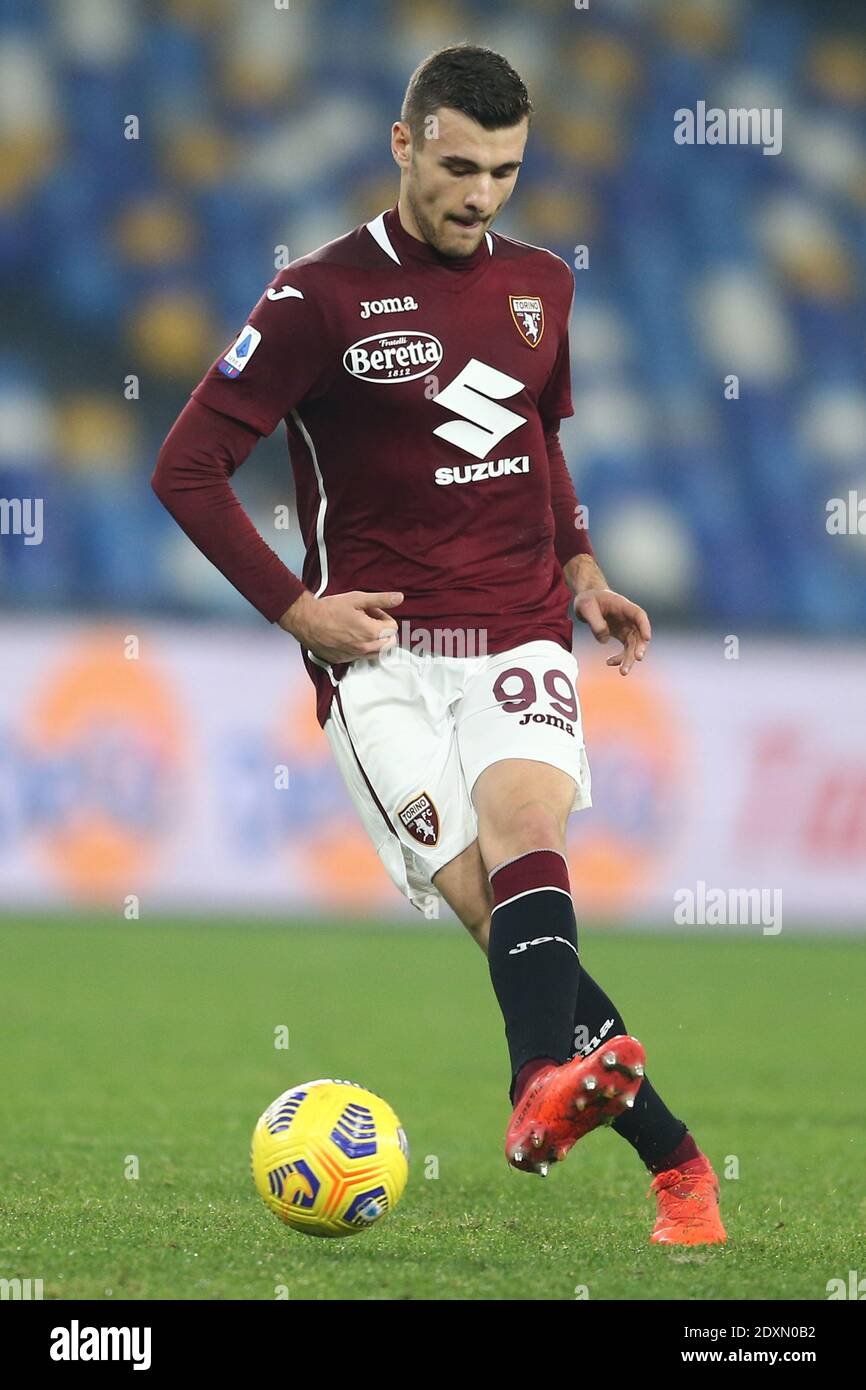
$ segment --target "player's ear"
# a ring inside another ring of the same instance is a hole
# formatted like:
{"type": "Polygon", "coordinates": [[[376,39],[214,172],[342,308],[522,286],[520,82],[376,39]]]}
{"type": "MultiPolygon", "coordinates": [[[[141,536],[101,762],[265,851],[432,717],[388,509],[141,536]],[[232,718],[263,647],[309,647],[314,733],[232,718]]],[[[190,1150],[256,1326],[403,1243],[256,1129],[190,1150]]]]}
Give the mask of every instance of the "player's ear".
{"type": "Polygon", "coordinates": [[[392,154],[396,162],[401,169],[407,169],[411,161],[412,145],[411,131],[407,122],[397,121],[392,125],[391,142],[392,154]]]}

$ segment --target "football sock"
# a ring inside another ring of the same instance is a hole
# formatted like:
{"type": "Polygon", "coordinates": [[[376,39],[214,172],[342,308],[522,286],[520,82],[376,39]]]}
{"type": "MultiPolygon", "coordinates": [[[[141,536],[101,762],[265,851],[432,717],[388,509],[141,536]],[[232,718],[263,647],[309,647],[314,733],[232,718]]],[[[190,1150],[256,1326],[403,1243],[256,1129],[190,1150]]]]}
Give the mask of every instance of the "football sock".
{"type": "Polygon", "coordinates": [[[542,849],[523,854],[497,867],[489,876],[494,896],[488,951],[488,962],[492,984],[504,1018],[512,1072],[511,1096],[513,1100],[517,1075],[527,1063],[537,1059],[551,1059],[559,1064],[569,1059],[573,1051],[574,1022],[580,972],[576,925],[566,860],[556,850],[542,849]]]}
{"type": "MultiPolygon", "coordinates": [[[[646,1075],[636,1095],[633,1109],[626,1111],[613,1122],[612,1128],[632,1145],[645,1165],[653,1172],[665,1171],[694,1156],[699,1152],[684,1123],[672,1115],[646,1075]]],[[[587,1055],[601,1045],[605,1038],[626,1034],[628,1030],[618,1010],[592,977],[582,967],[578,1001],[574,1019],[574,1051],[587,1055]]]]}
{"type": "Polygon", "coordinates": [[[690,1133],[686,1132],[685,1136],[681,1142],[676,1148],[654,1162],[647,1165],[653,1173],[665,1172],[673,1168],[678,1168],[692,1159],[703,1156],[690,1133]]]}
{"type": "Polygon", "coordinates": [[[512,1084],[511,1097],[514,1107],[519,1104],[525,1090],[532,1080],[537,1071],[551,1064],[555,1064],[555,1059],[547,1057],[533,1059],[525,1064],[516,1075],[512,1084]]]}

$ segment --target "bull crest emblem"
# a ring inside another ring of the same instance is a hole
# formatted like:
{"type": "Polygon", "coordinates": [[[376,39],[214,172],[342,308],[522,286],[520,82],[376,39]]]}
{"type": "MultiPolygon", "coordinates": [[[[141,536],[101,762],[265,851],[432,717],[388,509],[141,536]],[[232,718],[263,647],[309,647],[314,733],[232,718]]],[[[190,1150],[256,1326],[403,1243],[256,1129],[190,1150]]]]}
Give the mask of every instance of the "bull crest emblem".
{"type": "Polygon", "coordinates": [[[510,310],[515,324],[525,342],[534,349],[540,343],[544,329],[544,311],[541,299],[537,297],[510,295],[509,300],[510,310]]]}
{"type": "Polygon", "coordinates": [[[422,845],[433,846],[437,845],[439,834],[439,817],[434,805],[426,792],[422,792],[399,812],[399,817],[407,832],[422,845]]]}

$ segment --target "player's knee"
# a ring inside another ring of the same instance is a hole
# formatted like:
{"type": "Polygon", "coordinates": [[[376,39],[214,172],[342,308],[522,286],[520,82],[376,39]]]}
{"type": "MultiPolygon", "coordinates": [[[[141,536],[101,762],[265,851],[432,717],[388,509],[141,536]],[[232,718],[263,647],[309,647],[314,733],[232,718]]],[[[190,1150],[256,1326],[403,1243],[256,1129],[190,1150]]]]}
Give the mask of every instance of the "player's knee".
{"type": "Polygon", "coordinates": [[[542,800],[532,800],[502,810],[491,829],[496,839],[505,851],[505,858],[539,849],[548,848],[563,850],[565,830],[561,818],[555,809],[542,800]]]}

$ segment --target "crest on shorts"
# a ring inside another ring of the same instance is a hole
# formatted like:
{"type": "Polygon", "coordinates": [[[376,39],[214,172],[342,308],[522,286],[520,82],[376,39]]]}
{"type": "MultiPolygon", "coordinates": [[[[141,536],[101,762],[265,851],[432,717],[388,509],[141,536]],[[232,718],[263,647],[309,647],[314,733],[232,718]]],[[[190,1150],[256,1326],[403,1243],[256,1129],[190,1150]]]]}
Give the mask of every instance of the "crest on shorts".
{"type": "Polygon", "coordinates": [[[410,835],[423,845],[436,846],[439,834],[439,819],[437,811],[427,792],[422,792],[398,812],[399,818],[410,835]]]}
{"type": "Polygon", "coordinates": [[[527,344],[534,348],[540,343],[544,329],[544,311],[542,301],[539,297],[510,295],[509,302],[512,317],[519,332],[527,344]]]}

